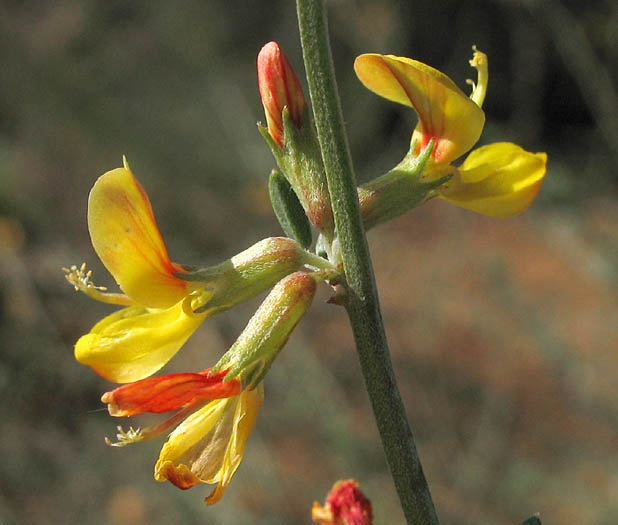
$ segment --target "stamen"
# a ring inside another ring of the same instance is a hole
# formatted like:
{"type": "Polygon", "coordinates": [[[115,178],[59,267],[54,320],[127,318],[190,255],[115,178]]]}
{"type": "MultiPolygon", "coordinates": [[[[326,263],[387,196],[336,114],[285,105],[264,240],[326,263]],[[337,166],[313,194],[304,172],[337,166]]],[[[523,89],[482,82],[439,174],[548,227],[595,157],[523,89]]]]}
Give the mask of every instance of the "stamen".
{"type": "Polygon", "coordinates": [[[86,264],[85,262],[78,268],[75,264],[68,268],[61,268],[66,273],[65,277],[69,283],[73,285],[76,291],[80,291],[91,298],[106,303],[111,304],[128,306],[133,304],[132,300],[124,294],[116,293],[106,293],[107,288],[103,286],[96,286],[91,280],[92,270],[86,271],[86,264]]]}
{"type": "Polygon", "coordinates": [[[116,436],[118,440],[117,442],[113,442],[107,437],[105,437],[105,441],[108,446],[123,447],[129,444],[138,442],[146,439],[143,434],[141,428],[133,429],[133,427],[129,427],[129,430],[125,432],[121,426],[117,426],[117,430],[118,432],[116,436]]]}
{"type": "Polygon", "coordinates": [[[477,69],[477,83],[469,79],[465,81],[472,86],[473,90],[470,96],[470,98],[481,108],[485,98],[488,82],[488,62],[487,55],[478,50],[475,45],[472,48],[474,52],[473,57],[469,62],[471,66],[477,69]]]}
{"type": "Polygon", "coordinates": [[[117,442],[112,442],[107,436],[105,439],[106,444],[110,446],[121,447],[134,443],[150,439],[156,437],[169,430],[175,427],[182,421],[207,404],[212,400],[200,400],[190,404],[160,424],[151,427],[147,427],[143,429],[130,427],[128,431],[124,431],[121,426],[118,426],[117,442]]]}

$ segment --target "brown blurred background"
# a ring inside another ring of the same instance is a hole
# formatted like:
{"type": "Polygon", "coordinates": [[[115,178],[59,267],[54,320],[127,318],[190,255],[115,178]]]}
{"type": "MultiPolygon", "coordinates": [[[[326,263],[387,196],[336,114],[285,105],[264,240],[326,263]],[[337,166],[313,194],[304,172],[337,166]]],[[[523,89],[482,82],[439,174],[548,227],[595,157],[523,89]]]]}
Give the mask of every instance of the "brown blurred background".
{"type": "MultiPolygon", "coordinates": [[[[0,383],[0,524],[154,524],[173,523],[266,524],[308,523],[312,501],[322,500],[335,479],[355,476],[372,501],[378,525],[403,523],[371,414],[344,312],[325,303],[329,290],[323,290],[267,377],[266,401],[242,465],[220,504],[208,509],[202,501],[209,486],[183,492],[153,480],[152,472],[163,438],[121,449],[106,448],[103,438],[114,434],[117,422],[101,409],[100,394],[113,386],[73,360],[72,343],[112,309],[73,292],[59,268],[87,261],[98,284],[113,285],[90,246],[85,217],[88,191],[98,175],[120,165],[123,153],[148,191],[172,258],[182,263],[215,263],[265,237],[281,234],[268,203],[266,178],[274,162],[254,125],[263,118],[256,85],[254,60],[262,44],[277,39],[301,76],[303,70],[293,2],[189,1],[0,1],[0,383]]],[[[520,217],[495,221],[435,201],[369,234],[385,321],[397,374],[439,515],[445,524],[514,524],[539,511],[544,524],[618,524],[617,360],[618,164],[618,5],[611,0],[587,2],[480,0],[468,2],[339,0],[330,2],[332,43],[346,121],[359,181],[387,172],[404,154],[415,119],[413,112],[380,99],[363,88],[353,75],[352,59],[365,51],[413,56],[446,72],[461,86],[475,73],[467,64],[473,43],[490,56],[490,86],[486,103],[487,124],[480,143],[508,140],[550,155],[548,174],[536,204],[520,217]]],[[[164,371],[190,371],[210,366],[232,343],[258,304],[258,300],[207,321],[164,371]]]]}

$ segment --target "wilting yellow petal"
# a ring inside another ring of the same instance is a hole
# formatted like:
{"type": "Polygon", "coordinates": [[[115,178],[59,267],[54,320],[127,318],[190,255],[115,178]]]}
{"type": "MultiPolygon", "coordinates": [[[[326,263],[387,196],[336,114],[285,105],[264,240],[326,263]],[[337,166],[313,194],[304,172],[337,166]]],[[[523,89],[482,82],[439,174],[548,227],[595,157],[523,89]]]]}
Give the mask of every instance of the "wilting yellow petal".
{"type": "Polygon", "coordinates": [[[366,54],[357,57],[354,66],[357,76],[366,87],[382,97],[414,108],[419,117],[419,122],[412,137],[423,148],[432,137],[436,142],[433,156],[438,163],[448,163],[465,153],[476,143],[483,129],[485,117],[480,107],[459,89],[450,78],[439,71],[420,62],[407,58],[390,55],[366,54]]]}
{"type": "Polygon", "coordinates": [[[174,276],[172,272],[182,271],[178,266],[170,262],[167,251],[155,221],[150,202],[144,189],[125,164],[125,168],[120,168],[107,172],[98,179],[90,193],[88,207],[88,224],[93,246],[105,266],[114,277],[124,292],[136,302],[152,308],[166,308],[175,304],[190,292],[192,288],[188,283],[174,276]]]}
{"type": "Polygon", "coordinates": [[[481,147],[471,152],[459,169],[457,174],[449,183],[447,188],[440,197],[457,205],[479,213],[496,217],[504,217],[516,214],[527,208],[537,195],[546,172],[547,155],[543,153],[531,153],[512,143],[501,142],[481,147]]]}
{"type": "Polygon", "coordinates": [[[256,421],[259,408],[263,400],[263,387],[261,383],[256,389],[243,391],[239,396],[215,401],[210,403],[190,416],[174,430],[163,447],[155,468],[155,480],[160,481],[170,481],[180,488],[187,489],[198,483],[218,484],[216,488],[206,500],[208,504],[214,504],[221,498],[225,489],[241,462],[247,441],[256,421]]]}
{"type": "Polygon", "coordinates": [[[143,307],[135,306],[122,309],[106,317],[94,326],[90,332],[79,339],[75,346],[75,356],[78,361],[91,367],[104,378],[119,383],[138,381],[153,374],[165,365],[175,354],[204,319],[207,314],[194,314],[190,305],[191,295],[168,309],[150,311],[143,307]]]}

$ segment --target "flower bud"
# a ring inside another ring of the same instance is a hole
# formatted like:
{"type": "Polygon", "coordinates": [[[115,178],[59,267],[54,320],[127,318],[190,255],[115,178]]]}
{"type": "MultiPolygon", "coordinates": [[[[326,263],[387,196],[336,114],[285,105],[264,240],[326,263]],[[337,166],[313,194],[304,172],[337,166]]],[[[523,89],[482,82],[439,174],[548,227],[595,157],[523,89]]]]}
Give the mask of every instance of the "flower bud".
{"type": "Polygon", "coordinates": [[[299,130],[302,126],[303,114],[306,104],[300,83],[287,57],[276,42],[268,42],[259,52],[257,60],[258,84],[270,135],[281,148],[284,144],[283,117],[282,118],[283,109],[287,106],[291,119],[299,130]]]}
{"type": "Polygon", "coordinates": [[[322,507],[318,502],[314,502],[312,510],[312,521],[324,525],[371,525],[373,521],[372,508],[371,503],[359,488],[359,483],[352,479],[337,481],[331,489],[328,495],[324,506],[322,507]]]}

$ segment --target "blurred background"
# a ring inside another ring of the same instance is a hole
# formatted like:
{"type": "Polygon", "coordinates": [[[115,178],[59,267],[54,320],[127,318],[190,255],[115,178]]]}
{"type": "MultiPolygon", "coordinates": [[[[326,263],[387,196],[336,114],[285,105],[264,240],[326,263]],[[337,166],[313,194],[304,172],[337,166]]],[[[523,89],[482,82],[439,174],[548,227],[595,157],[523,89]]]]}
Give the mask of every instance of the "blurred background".
{"type": "MultiPolygon", "coordinates": [[[[0,524],[139,524],[188,523],[237,524],[310,523],[311,502],[322,501],[334,480],[354,476],[372,501],[377,524],[403,523],[365,392],[344,311],[324,302],[330,296],[325,286],[267,377],[265,404],[241,466],[220,504],[209,508],[202,501],[212,487],[202,486],[185,492],[153,480],[152,472],[163,438],[118,450],[106,447],[103,437],[114,435],[117,421],[108,416],[98,398],[113,386],[73,359],[73,342],[114,309],[77,294],[65,280],[60,267],[88,262],[97,284],[115,286],[90,246],[86,223],[87,195],[98,175],[120,165],[124,153],[149,194],[172,259],[184,263],[216,263],[265,237],[282,233],[269,206],[265,179],[275,163],[254,124],[264,119],[256,85],[255,58],[262,44],[277,39],[302,78],[303,68],[293,2],[202,1],[18,1],[0,0],[0,415],[0,524]]],[[[411,1],[333,0],[330,4],[331,39],[344,112],[359,181],[365,181],[392,168],[404,155],[415,120],[413,111],[384,101],[363,88],[352,72],[353,58],[366,51],[412,56],[446,72],[462,87],[476,73],[467,65],[473,43],[490,56],[490,85],[485,105],[487,124],[480,143],[508,140],[549,155],[548,174],[536,203],[521,216],[504,220],[490,219],[435,201],[368,234],[396,372],[439,515],[444,524],[516,524],[538,511],[546,524],[613,524],[618,522],[617,358],[618,166],[618,5],[612,1],[417,0],[411,1]]],[[[191,371],[210,366],[234,342],[261,298],[205,322],[164,372],[191,371]]],[[[123,424],[148,424],[144,419],[123,424]]]]}

